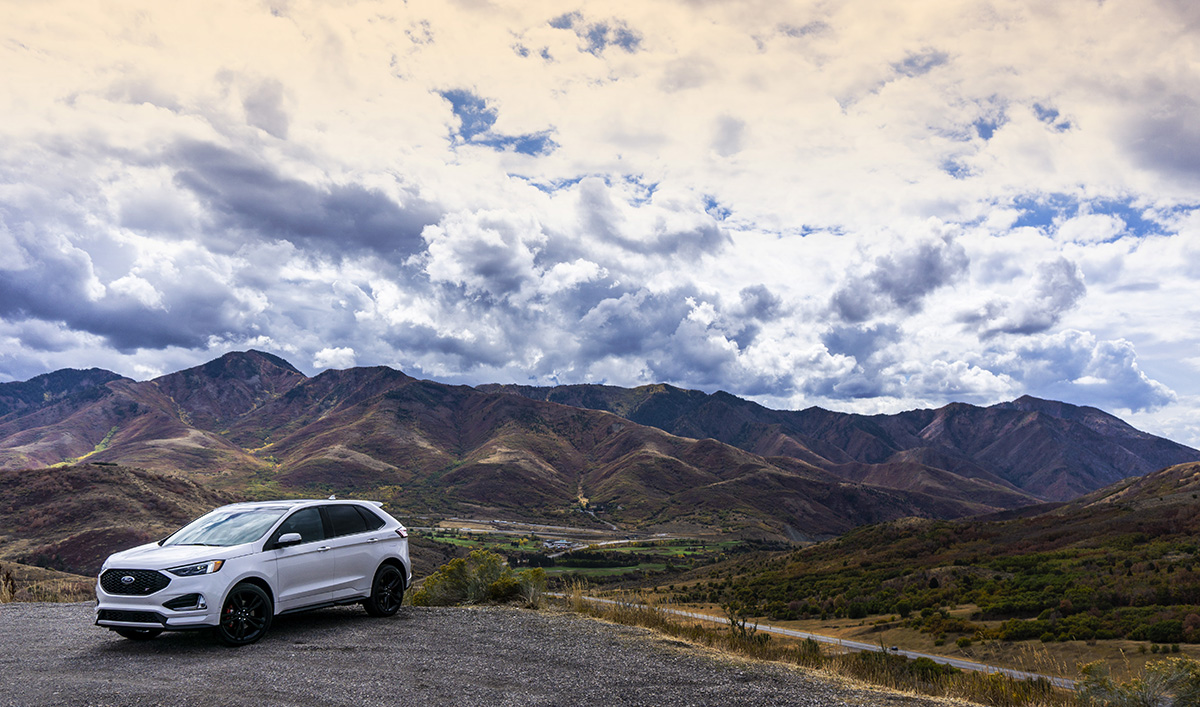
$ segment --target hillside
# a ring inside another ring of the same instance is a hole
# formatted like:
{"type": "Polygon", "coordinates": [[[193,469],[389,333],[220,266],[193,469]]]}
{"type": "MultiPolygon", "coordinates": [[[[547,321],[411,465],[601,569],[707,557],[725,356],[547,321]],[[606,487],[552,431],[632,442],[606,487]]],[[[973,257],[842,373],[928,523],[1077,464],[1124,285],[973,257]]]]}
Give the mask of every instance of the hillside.
{"type": "Polygon", "coordinates": [[[782,555],[761,564],[726,569],[733,581],[702,582],[676,596],[681,601],[737,601],[752,613],[787,619],[829,616],[860,618],[877,614],[902,616],[909,627],[929,632],[1019,640],[1050,636],[1052,640],[1124,639],[1161,643],[1200,642],[1200,462],[1172,467],[1135,480],[1124,481],[1070,503],[1025,510],[1010,518],[945,521],[908,519],[858,529],[830,542],[782,555]],[[978,607],[967,621],[924,610],[965,606],[978,607]]]}
{"type": "Polygon", "coordinates": [[[480,389],[610,412],[681,436],[709,437],[763,456],[788,456],[837,474],[845,479],[890,488],[917,490],[965,499],[990,499],[998,505],[1019,505],[1004,499],[1004,492],[1046,501],[1066,501],[1128,477],[1139,476],[1171,465],[1200,459],[1200,451],[1142,432],[1098,409],[1028,397],[983,408],[958,402],[935,410],[916,410],[890,415],[856,415],[814,408],[798,411],[773,410],[722,392],[710,394],[660,384],[631,389],[593,385],[546,387],[480,385],[480,389]]]}
{"type": "Polygon", "coordinates": [[[84,464],[79,466],[28,470],[0,470],[0,559],[93,576],[106,556],[112,552],[160,538],[215,507],[234,500],[181,477],[111,465],[84,464]]]}

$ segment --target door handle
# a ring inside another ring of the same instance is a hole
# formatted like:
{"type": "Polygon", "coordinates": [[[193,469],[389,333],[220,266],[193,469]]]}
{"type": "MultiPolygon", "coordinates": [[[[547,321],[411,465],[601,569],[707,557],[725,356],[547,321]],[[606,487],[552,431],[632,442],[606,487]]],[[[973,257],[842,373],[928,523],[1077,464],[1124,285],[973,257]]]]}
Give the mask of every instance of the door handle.
{"type": "Polygon", "coordinates": [[[329,546],[319,547],[318,550],[320,552],[325,552],[331,549],[329,546]]]}
{"type": "Polygon", "coordinates": [[[379,538],[372,538],[367,540],[367,543],[375,543],[379,542],[379,538]]]}

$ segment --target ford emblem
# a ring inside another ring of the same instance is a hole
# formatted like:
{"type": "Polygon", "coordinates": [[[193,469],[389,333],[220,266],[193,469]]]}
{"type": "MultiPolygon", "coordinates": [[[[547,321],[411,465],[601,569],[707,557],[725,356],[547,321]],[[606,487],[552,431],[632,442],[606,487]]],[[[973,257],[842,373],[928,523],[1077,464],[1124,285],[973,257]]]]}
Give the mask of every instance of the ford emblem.
{"type": "Polygon", "coordinates": [[[126,575],[121,577],[122,584],[128,585],[135,582],[135,577],[128,575],[126,575]]]}

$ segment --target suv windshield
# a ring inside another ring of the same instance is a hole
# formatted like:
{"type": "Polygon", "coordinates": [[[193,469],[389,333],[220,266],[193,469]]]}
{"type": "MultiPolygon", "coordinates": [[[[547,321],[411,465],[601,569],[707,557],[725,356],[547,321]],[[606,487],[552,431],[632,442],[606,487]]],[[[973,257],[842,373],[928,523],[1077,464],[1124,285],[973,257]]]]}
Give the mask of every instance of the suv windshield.
{"type": "Polygon", "coordinates": [[[212,512],[194,521],[173,534],[162,543],[164,546],[177,545],[195,545],[230,546],[251,542],[263,536],[278,519],[286,512],[287,508],[266,508],[250,509],[224,508],[212,512]]]}

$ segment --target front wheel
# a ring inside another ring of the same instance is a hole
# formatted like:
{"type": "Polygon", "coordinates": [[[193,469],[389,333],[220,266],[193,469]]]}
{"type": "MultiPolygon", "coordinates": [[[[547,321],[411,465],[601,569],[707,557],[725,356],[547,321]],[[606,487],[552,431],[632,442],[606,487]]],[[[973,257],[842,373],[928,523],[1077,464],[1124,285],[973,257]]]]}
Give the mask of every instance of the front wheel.
{"type": "Polygon", "coordinates": [[[244,583],[237,585],[231,590],[222,607],[220,621],[215,631],[219,640],[230,646],[239,646],[253,643],[261,638],[269,628],[273,614],[273,608],[269,595],[255,584],[244,583]]]}
{"type": "Polygon", "coordinates": [[[114,628],[113,630],[119,635],[127,639],[140,641],[152,639],[162,633],[162,629],[132,628],[114,628]]]}
{"type": "Polygon", "coordinates": [[[383,617],[394,615],[399,609],[401,605],[405,588],[405,581],[403,572],[394,565],[387,564],[381,566],[376,572],[373,582],[371,595],[364,603],[365,610],[372,616],[383,617]]]}

